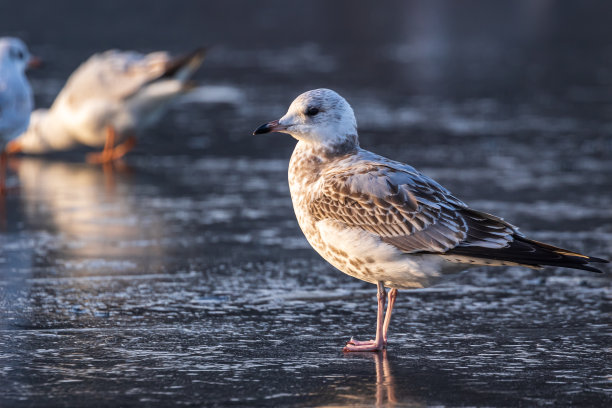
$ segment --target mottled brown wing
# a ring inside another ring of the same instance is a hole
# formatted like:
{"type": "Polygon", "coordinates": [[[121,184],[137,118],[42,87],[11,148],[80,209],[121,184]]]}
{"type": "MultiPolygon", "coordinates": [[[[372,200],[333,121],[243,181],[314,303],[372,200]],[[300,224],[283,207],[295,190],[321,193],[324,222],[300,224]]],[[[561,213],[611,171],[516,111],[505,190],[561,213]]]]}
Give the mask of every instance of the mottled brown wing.
{"type": "Polygon", "coordinates": [[[442,253],[463,243],[469,245],[468,241],[481,242],[492,247],[505,246],[513,232],[509,225],[494,217],[484,220],[480,213],[470,212],[465,205],[436,182],[415,171],[407,171],[379,164],[361,165],[322,175],[322,186],[316,197],[312,197],[309,209],[316,220],[331,219],[344,223],[347,227],[363,229],[380,236],[382,240],[408,253],[423,252],[433,252],[442,253]]]}
{"type": "Polygon", "coordinates": [[[607,260],[588,256],[525,238],[516,227],[493,215],[470,209],[436,182],[408,166],[393,162],[389,165],[375,163],[368,165],[361,164],[323,174],[319,191],[310,201],[310,211],[317,220],[332,219],[343,223],[350,228],[359,228],[378,235],[384,241],[407,253],[425,252],[501,261],[536,267],[547,265],[560,266],[597,272],[601,271],[589,264],[593,262],[607,263],[607,260]]]}

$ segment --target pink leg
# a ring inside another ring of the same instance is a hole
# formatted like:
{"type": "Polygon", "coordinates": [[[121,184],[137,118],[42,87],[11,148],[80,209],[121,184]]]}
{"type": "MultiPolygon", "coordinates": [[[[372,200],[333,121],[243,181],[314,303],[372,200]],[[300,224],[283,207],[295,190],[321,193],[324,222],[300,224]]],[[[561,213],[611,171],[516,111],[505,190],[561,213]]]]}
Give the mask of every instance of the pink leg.
{"type": "Polygon", "coordinates": [[[115,129],[109,125],[106,130],[107,130],[105,145],[103,151],[99,153],[91,153],[87,155],[87,163],[100,164],[109,163],[119,159],[131,150],[133,149],[137,141],[135,136],[131,135],[122,143],[116,146],[115,143],[117,136],[115,129]]]}
{"type": "Polygon", "coordinates": [[[385,347],[387,343],[387,337],[388,329],[390,324],[391,316],[395,301],[397,297],[398,289],[392,288],[388,294],[388,303],[383,328],[383,336],[385,347]]]}
{"type": "Polygon", "coordinates": [[[368,342],[361,342],[352,340],[344,347],[343,351],[381,351],[384,347],[384,335],[383,331],[384,321],[384,310],[386,293],[383,282],[379,281],[377,284],[378,290],[377,297],[378,301],[377,320],[376,336],[375,340],[368,342]]]}
{"type": "MultiPolygon", "coordinates": [[[[397,297],[398,289],[392,288],[388,293],[388,302],[383,327],[383,343],[386,348],[388,339],[387,335],[391,317],[392,311],[395,301],[397,297]]],[[[359,341],[352,339],[347,343],[358,346],[371,345],[375,344],[375,340],[363,341],[359,341]]]]}

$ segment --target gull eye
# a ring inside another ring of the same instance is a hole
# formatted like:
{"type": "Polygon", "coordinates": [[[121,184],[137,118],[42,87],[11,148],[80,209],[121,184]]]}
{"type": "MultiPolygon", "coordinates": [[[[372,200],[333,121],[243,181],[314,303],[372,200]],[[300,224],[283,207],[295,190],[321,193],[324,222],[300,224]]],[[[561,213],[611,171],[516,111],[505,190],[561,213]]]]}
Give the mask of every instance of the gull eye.
{"type": "Polygon", "coordinates": [[[306,111],[306,115],[311,117],[317,115],[319,113],[319,109],[315,107],[309,107],[306,111]]]}
{"type": "Polygon", "coordinates": [[[13,59],[22,60],[24,57],[24,55],[22,51],[18,49],[11,49],[10,53],[13,59]]]}

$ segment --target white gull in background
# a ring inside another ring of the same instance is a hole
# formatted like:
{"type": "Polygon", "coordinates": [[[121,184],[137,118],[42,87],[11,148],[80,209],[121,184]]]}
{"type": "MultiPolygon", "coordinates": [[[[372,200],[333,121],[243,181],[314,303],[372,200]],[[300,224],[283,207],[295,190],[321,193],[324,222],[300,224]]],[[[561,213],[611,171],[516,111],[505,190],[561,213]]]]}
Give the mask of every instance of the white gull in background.
{"type": "Polygon", "coordinates": [[[0,146],[2,150],[0,168],[0,192],[4,192],[5,186],[6,154],[3,147],[6,142],[16,137],[27,129],[33,105],[32,91],[25,74],[26,67],[38,64],[38,59],[32,56],[23,41],[17,38],[3,36],[0,40],[0,146]]]}
{"type": "Polygon", "coordinates": [[[298,223],[310,244],[327,261],[347,275],[378,285],[378,305],[376,338],[369,341],[349,340],[344,351],[377,351],[385,348],[392,309],[399,289],[425,288],[440,282],[446,275],[463,270],[468,265],[488,265],[495,266],[518,265],[536,269],[548,265],[598,272],[590,263],[606,261],[528,239],[514,226],[498,217],[472,209],[435,181],[408,165],[385,158],[359,147],[356,120],[352,109],[345,99],[332,90],[319,89],[306,92],[296,98],[282,118],[260,126],[254,133],[284,132],[299,140],[289,163],[289,186],[298,223]],[[390,287],[387,310],[384,314],[386,287],[390,287]]]}
{"type": "Polygon", "coordinates": [[[7,153],[39,154],[67,150],[83,145],[104,151],[88,155],[89,162],[102,163],[118,159],[134,147],[138,133],[158,120],[172,100],[191,88],[189,79],[202,63],[205,53],[204,49],[198,49],[184,56],[173,58],[166,52],[155,52],[146,55],[134,52],[112,50],[93,55],[72,74],[50,109],[33,111],[28,130],[7,146],[7,153]]]}

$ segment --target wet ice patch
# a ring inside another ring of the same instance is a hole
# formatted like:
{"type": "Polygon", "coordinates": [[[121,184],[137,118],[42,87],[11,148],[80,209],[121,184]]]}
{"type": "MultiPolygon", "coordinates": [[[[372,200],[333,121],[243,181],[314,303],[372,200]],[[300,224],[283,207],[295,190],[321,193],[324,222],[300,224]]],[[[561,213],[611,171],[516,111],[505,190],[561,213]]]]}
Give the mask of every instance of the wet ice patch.
{"type": "Polygon", "coordinates": [[[267,49],[250,49],[234,50],[227,48],[219,48],[215,50],[216,55],[214,60],[221,61],[231,61],[231,67],[236,68],[242,66],[249,67],[250,70],[255,66],[273,72],[279,72],[284,73],[291,72],[295,73],[300,72],[332,72],[336,69],[337,65],[336,59],[330,54],[324,52],[318,44],[312,43],[304,43],[300,45],[282,48],[278,47],[267,49]]]}
{"type": "Polygon", "coordinates": [[[65,260],[58,260],[57,263],[67,269],[90,270],[95,270],[108,269],[118,271],[137,268],[139,266],[135,263],[130,261],[125,261],[101,259],[92,259],[88,260],[75,261],[65,260]]]}
{"type": "Polygon", "coordinates": [[[196,88],[190,91],[179,99],[179,102],[184,103],[222,103],[238,105],[244,102],[245,98],[244,92],[240,89],[236,87],[227,85],[204,85],[196,88]]]}
{"type": "Polygon", "coordinates": [[[367,128],[382,129],[404,129],[417,128],[459,136],[505,135],[529,132],[549,134],[554,133],[569,133],[578,132],[581,128],[598,129],[602,132],[609,124],[601,122],[585,122],[575,118],[567,117],[558,117],[528,113],[511,113],[501,105],[490,99],[472,100],[457,103],[429,98],[423,99],[412,99],[402,106],[374,99],[371,95],[354,98],[351,102],[356,112],[363,112],[368,114],[358,115],[360,125],[367,128]]]}

